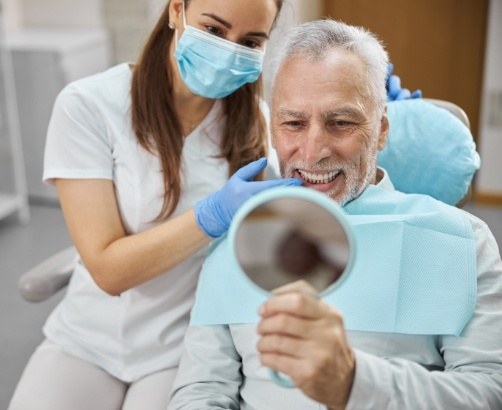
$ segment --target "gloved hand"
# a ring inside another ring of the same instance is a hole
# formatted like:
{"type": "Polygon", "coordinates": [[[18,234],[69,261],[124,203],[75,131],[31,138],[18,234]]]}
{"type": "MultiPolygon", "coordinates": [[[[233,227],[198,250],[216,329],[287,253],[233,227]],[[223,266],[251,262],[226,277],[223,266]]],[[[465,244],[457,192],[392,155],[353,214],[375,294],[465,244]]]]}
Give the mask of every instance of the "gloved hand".
{"type": "Polygon", "coordinates": [[[401,88],[401,81],[398,76],[393,74],[393,64],[389,62],[388,68],[387,79],[386,83],[387,95],[387,100],[390,101],[404,100],[407,99],[421,98],[422,94],[421,90],[417,90],[412,93],[406,88],[401,88]]]}
{"type": "Polygon", "coordinates": [[[197,202],[194,210],[197,223],[208,236],[215,238],[220,236],[226,232],[235,213],[242,203],[243,203],[253,195],[269,188],[283,186],[297,186],[302,184],[302,180],[294,178],[269,180],[267,181],[252,181],[267,165],[267,158],[262,158],[244,166],[237,171],[235,173],[222,188],[204,199],[197,202]]]}

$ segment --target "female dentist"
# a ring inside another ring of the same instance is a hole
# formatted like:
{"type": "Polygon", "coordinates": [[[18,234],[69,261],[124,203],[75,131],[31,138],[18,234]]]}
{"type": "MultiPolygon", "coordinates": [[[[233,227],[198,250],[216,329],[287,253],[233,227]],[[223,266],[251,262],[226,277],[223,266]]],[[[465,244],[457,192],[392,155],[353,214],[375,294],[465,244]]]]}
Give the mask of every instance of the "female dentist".
{"type": "Polygon", "coordinates": [[[171,0],[151,33],[137,64],[121,64],[97,75],[74,82],[65,88],[57,98],[48,132],[45,157],[44,181],[56,185],[67,227],[80,257],[64,298],[49,317],[44,327],[45,339],[31,357],[10,403],[9,410],[28,409],[53,410],[166,409],[181,352],[183,335],[188,322],[199,272],[211,239],[224,234],[239,204],[256,193],[275,186],[300,184],[295,178],[256,182],[266,165],[267,135],[260,79],[265,44],[282,6],[283,0],[171,0]]]}
{"type": "Polygon", "coordinates": [[[260,77],[265,44],[282,5],[282,0],[170,0],[151,34],[136,65],[121,64],[104,72],[69,84],[57,98],[49,127],[45,155],[44,181],[56,185],[66,223],[80,258],[64,298],[49,317],[44,327],[45,339],[31,357],[14,394],[9,409],[85,410],[134,409],[165,409],[180,356],[184,332],[188,322],[199,272],[210,240],[223,234],[240,204],[255,193],[274,186],[301,184],[297,179],[254,181],[266,166],[267,128],[262,110],[260,77]]]}

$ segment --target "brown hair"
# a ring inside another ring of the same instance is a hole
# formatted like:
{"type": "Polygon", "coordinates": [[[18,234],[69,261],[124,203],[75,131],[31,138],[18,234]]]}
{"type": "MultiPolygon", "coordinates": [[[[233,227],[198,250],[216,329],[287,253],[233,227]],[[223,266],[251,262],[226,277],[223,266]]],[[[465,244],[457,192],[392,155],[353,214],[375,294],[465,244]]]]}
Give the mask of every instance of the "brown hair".
{"type": "MultiPolygon", "coordinates": [[[[169,28],[169,2],[147,41],[138,61],[134,68],[131,88],[132,108],[132,126],[140,145],[149,151],[158,155],[162,166],[164,183],[164,199],[162,209],[156,220],[165,219],[173,213],[179,201],[182,189],[181,182],[181,161],[183,145],[183,136],[182,127],[175,108],[172,93],[172,75],[168,62],[170,45],[175,31],[169,28]]],[[[255,83],[247,84],[223,99],[223,114],[226,118],[221,146],[220,156],[228,161],[230,175],[242,166],[254,160],[266,155],[266,125],[259,106],[262,89],[261,77],[255,83]]],[[[276,0],[279,15],[283,0],[276,0]]],[[[189,6],[189,0],[185,0],[185,7],[189,6]]]]}

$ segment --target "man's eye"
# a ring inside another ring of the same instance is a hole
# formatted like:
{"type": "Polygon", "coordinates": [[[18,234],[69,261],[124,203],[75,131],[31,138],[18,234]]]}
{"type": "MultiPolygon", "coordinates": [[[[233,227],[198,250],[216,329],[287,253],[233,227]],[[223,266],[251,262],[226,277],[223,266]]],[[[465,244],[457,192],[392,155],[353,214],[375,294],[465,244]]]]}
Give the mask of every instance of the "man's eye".
{"type": "Polygon", "coordinates": [[[302,127],[303,123],[304,122],[298,121],[287,121],[283,123],[286,126],[290,128],[298,128],[302,127]]]}
{"type": "Polygon", "coordinates": [[[334,125],[338,127],[345,127],[353,125],[353,123],[349,121],[343,120],[338,120],[334,122],[334,125]]]}

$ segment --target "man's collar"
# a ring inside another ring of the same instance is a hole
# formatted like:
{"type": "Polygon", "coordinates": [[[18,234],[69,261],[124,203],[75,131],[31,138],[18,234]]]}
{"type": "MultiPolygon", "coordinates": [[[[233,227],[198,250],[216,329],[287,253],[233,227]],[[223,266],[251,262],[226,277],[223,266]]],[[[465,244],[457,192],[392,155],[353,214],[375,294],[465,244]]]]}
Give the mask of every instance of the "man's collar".
{"type": "Polygon", "coordinates": [[[377,171],[377,181],[376,186],[378,186],[382,188],[390,191],[394,191],[395,189],[393,184],[386,170],[378,166],[377,171]]]}

